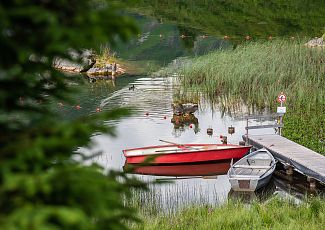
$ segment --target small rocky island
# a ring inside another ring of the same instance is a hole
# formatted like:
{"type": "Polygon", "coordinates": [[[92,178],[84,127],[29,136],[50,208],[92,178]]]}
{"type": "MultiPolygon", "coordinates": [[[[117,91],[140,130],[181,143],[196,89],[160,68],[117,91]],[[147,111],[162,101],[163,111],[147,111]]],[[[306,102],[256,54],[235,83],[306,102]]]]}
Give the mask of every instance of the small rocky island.
{"type": "Polygon", "coordinates": [[[53,63],[53,67],[62,71],[76,73],[86,73],[90,77],[112,77],[115,70],[114,77],[125,73],[125,70],[117,63],[115,68],[113,63],[107,63],[103,66],[96,66],[96,57],[95,53],[91,50],[85,49],[79,51],[73,49],[69,49],[67,53],[67,58],[55,57],[53,63]],[[116,68],[116,70],[113,69],[116,68]]]}

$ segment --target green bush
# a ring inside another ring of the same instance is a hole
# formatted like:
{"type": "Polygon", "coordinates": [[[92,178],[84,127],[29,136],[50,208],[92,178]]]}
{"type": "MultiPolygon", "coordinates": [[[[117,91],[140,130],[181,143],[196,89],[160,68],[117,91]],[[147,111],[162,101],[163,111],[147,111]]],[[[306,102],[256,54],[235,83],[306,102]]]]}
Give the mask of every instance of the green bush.
{"type": "Polygon", "coordinates": [[[129,188],[142,186],[139,182],[131,179],[121,173],[113,172],[105,172],[103,168],[95,164],[85,165],[84,161],[92,158],[74,151],[80,146],[88,146],[91,135],[95,132],[105,132],[114,136],[114,128],[103,124],[102,120],[117,119],[131,113],[127,110],[115,110],[95,116],[63,122],[51,108],[51,103],[58,101],[65,103],[72,103],[70,96],[73,91],[66,85],[67,77],[52,68],[53,58],[57,56],[66,57],[67,48],[95,48],[95,44],[100,44],[108,41],[112,43],[117,35],[124,40],[138,32],[133,22],[122,14],[119,6],[112,2],[95,0],[50,1],[34,1],[23,0],[19,1],[1,1],[0,6],[0,105],[0,229],[126,229],[125,220],[134,221],[138,219],[134,210],[125,206],[125,199],[129,194],[129,188]]]}

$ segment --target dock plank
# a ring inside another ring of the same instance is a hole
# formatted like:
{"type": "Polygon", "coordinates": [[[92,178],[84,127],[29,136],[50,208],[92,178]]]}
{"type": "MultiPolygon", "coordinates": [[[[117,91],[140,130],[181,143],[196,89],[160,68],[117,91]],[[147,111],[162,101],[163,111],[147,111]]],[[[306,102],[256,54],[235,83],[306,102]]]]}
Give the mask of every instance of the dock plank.
{"type": "MultiPolygon", "coordinates": [[[[307,176],[314,178],[320,182],[325,183],[325,156],[318,153],[294,142],[286,138],[279,135],[273,134],[267,134],[263,135],[248,135],[248,142],[253,145],[259,148],[263,147],[269,150],[274,156],[274,157],[283,162],[289,164],[293,166],[298,170],[307,176]]],[[[243,139],[246,140],[246,136],[244,134],[243,139]]]]}

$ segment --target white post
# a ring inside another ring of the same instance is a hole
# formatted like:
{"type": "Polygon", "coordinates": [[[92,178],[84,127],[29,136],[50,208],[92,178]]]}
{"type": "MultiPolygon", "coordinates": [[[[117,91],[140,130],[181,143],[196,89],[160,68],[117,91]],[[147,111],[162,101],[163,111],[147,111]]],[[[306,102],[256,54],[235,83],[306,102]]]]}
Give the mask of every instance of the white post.
{"type": "Polygon", "coordinates": [[[248,145],[248,119],[247,117],[246,124],[246,143],[244,144],[248,145]]]}
{"type": "MultiPolygon", "coordinates": [[[[283,128],[279,127],[279,135],[282,136],[282,129],[283,128]]],[[[282,116],[280,116],[280,125],[282,125],[282,116]]],[[[281,100],[280,106],[283,107],[283,103],[281,100]]]]}

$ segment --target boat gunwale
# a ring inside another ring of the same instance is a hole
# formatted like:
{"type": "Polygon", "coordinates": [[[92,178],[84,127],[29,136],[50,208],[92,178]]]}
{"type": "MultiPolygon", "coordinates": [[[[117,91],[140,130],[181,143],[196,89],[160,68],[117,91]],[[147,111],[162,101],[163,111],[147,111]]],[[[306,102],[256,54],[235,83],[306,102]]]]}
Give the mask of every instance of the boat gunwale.
{"type": "Polygon", "coordinates": [[[126,158],[133,157],[138,157],[152,155],[159,155],[180,154],[185,154],[201,152],[220,151],[230,150],[236,148],[236,149],[240,149],[247,148],[248,150],[252,147],[251,145],[247,146],[244,146],[232,144],[183,144],[185,145],[179,144],[181,145],[163,145],[151,146],[139,148],[128,149],[122,150],[124,155],[126,158]],[[235,148],[217,149],[202,149],[192,150],[185,147],[183,148],[178,148],[182,150],[181,152],[163,152],[151,153],[136,155],[132,155],[128,156],[126,152],[128,151],[141,150],[165,147],[172,147],[175,146],[186,146],[190,147],[201,146],[230,146],[235,148]]]}
{"type": "Polygon", "coordinates": [[[241,174],[235,174],[231,172],[236,167],[233,167],[237,165],[246,159],[248,159],[248,158],[256,155],[262,152],[265,152],[271,157],[272,163],[266,171],[262,174],[258,176],[259,180],[260,180],[267,177],[271,174],[273,173],[273,172],[276,167],[276,162],[277,162],[273,155],[267,149],[263,148],[261,148],[249,154],[248,154],[239,160],[228,169],[227,175],[229,179],[237,179],[236,176],[247,176],[248,179],[250,175],[254,181],[253,175],[241,174]],[[273,168],[274,168],[273,170],[269,170],[273,168]]]}

